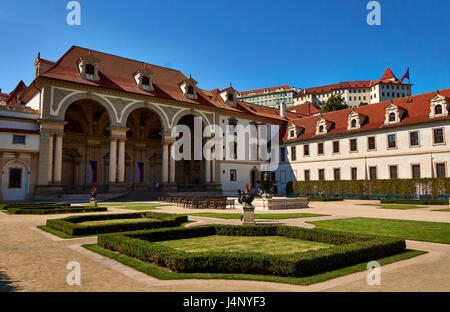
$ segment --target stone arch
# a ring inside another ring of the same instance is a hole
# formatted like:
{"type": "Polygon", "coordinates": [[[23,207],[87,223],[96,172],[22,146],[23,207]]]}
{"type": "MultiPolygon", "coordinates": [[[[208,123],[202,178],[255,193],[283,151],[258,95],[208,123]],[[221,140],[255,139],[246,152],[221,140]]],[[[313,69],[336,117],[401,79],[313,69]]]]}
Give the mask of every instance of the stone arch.
{"type": "Polygon", "coordinates": [[[197,117],[201,117],[203,122],[205,126],[207,126],[211,125],[210,121],[208,119],[205,115],[200,112],[193,110],[182,110],[175,114],[175,115],[172,120],[172,124],[171,122],[172,127],[176,126],[183,117],[191,115],[197,117]]]}
{"type": "Polygon", "coordinates": [[[91,100],[96,102],[100,105],[104,107],[108,114],[109,119],[112,125],[114,126],[119,124],[117,117],[117,112],[113,105],[109,101],[102,97],[95,94],[89,92],[85,93],[78,93],[67,97],[63,99],[56,112],[60,120],[64,120],[66,112],[70,105],[78,101],[83,100],[91,100]]]}
{"type": "Polygon", "coordinates": [[[163,110],[158,106],[154,104],[146,102],[140,102],[136,103],[132,103],[125,107],[122,113],[121,123],[123,126],[127,126],[126,125],[128,118],[132,112],[140,108],[146,108],[157,114],[160,120],[163,132],[164,131],[166,131],[170,129],[169,127],[168,120],[163,110]]]}

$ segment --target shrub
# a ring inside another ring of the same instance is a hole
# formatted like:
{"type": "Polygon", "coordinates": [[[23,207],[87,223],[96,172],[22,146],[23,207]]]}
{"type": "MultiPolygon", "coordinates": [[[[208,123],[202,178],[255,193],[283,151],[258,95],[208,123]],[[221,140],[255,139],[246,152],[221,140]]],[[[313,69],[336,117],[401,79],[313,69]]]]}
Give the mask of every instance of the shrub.
{"type": "Polygon", "coordinates": [[[343,198],[329,197],[310,197],[309,200],[312,201],[321,201],[325,202],[330,201],[343,201],[343,198]]]}
{"type": "Polygon", "coordinates": [[[136,213],[117,214],[99,215],[75,216],[59,219],[47,220],[46,226],[70,235],[86,235],[103,233],[120,232],[167,227],[174,227],[179,226],[183,223],[187,222],[188,217],[185,215],[178,215],[156,212],[140,212],[136,213]],[[157,221],[153,220],[145,222],[107,224],[85,225],[80,225],[79,223],[90,221],[112,220],[123,219],[130,219],[132,218],[147,218],[158,219],[157,221]]]}
{"type": "Polygon", "coordinates": [[[72,213],[95,212],[107,211],[107,207],[90,207],[76,206],[72,207],[65,207],[57,208],[59,207],[51,208],[44,208],[46,207],[38,208],[8,208],[6,212],[13,214],[57,214],[72,213]]]}
{"type": "Polygon", "coordinates": [[[59,203],[55,202],[57,203],[11,203],[1,204],[0,206],[0,210],[6,210],[10,208],[32,209],[46,209],[63,208],[70,207],[70,203],[59,203]]]}
{"type": "Polygon", "coordinates": [[[450,194],[450,178],[423,178],[419,179],[397,179],[375,180],[344,180],[322,181],[289,181],[286,186],[286,193],[298,193],[304,196],[313,193],[336,193],[359,194],[396,194],[415,195],[418,189],[424,194],[428,194],[434,196],[441,194],[450,194]]]}
{"type": "Polygon", "coordinates": [[[310,275],[376,259],[402,252],[406,246],[404,240],[392,238],[356,234],[316,229],[310,229],[288,226],[259,226],[255,227],[224,225],[211,225],[188,228],[177,228],[134,232],[118,234],[106,234],[98,236],[98,246],[119,252],[128,256],[169,268],[173,271],[191,273],[195,272],[212,273],[243,273],[288,276],[303,276],[310,275]],[[243,252],[226,253],[220,252],[185,252],[154,244],[151,242],[207,236],[212,235],[243,236],[281,236],[298,239],[321,242],[336,245],[332,247],[287,255],[272,255],[259,253],[243,252]]]}
{"type": "Polygon", "coordinates": [[[381,200],[380,203],[393,204],[408,204],[427,205],[449,205],[449,200],[438,200],[434,199],[424,200],[414,200],[394,199],[384,199],[386,200],[381,200]]]}

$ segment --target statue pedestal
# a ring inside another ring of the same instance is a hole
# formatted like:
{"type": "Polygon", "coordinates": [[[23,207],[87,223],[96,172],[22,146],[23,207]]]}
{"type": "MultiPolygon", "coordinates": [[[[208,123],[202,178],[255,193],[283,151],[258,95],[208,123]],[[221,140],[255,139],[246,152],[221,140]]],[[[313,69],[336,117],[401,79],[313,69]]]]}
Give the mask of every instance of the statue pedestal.
{"type": "Polygon", "coordinates": [[[98,206],[98,201],[96,199],[92,198],[91,197],[90,204],[91,206],[96,207],[98,206]]]}
{"type": "Polygon", "coordinates": [[[255,207],[250,204],[245,204],[243,208],[244,212],[243,217],[243,225],[256,225],[254,210],[255,212],[255,207]]]}

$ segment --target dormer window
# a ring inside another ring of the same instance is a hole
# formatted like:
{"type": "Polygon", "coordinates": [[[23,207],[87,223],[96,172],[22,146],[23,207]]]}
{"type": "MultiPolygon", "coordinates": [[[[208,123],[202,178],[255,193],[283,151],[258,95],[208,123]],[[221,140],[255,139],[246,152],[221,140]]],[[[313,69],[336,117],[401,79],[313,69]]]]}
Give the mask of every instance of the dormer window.
{"type": "Polygon", "coordinates": [[[99,81],[100,80],[99,73],[99,60],[93,56],[91,51],[90,51],[88,56],[82,57],[80,59],[78,65],[78,69],[81,77],[84,79],[95,81],[99,81]]]}
{"type": "Polygon", "coordinates": [[[317,120],[316,125],[316,135],[322,134],[326,134],[333,124],[335,122],[326,120],[322,117],[321,117],[317,120]]]}
{"type": "Polygon", "coordinates": [[[154,89],[152,81],[152,72],[144,66],[144,68],[137,71],[133,76],[136,83],[136,87],[142,90],[149,91],[153,91],[154,89]]]}
{"type": "Polygon", "coordinates": [[[348,114],[348,123],[347,130],[358,129],[360,129],[365,120],[366,120],[367,116],[359,113],[353,110],[348,114]]]}
{"type": "Polygon", "coordinates": [[[398,106],[391,102],[385,109],[385,124],[389,124],[402,122],[401,121],[401,117],[403,114],[405,110],[404,108],[398,106]]]}
{"type": "Polygon", "coordinates": [[[431,99],[430,104],[430,112],[429,117],[431,118],[443,116],[448,116],[449,114],[450,103],[450,99],[446,97],[442,96],[438,91],[437,94],[431,99]]]}
{"type": "Polygon", "coordinates": [[[190,75],[189,78],[184,80],[180,83],[179,84],[180,88],[182,91],[184,97],[191,99],[197,99],[197,94],[196,89],[197,81],[195,81],[190,75]]]}
{"type": "Polygon", "coordinates": [[[230,86],[227,88],[221,91],[220,90],[220,95],[225,104],[231,106],[236,106],[236,99],[235,94],[237,94],[236,90],[231,86],[231,84],[230,82],[230,86]]]}

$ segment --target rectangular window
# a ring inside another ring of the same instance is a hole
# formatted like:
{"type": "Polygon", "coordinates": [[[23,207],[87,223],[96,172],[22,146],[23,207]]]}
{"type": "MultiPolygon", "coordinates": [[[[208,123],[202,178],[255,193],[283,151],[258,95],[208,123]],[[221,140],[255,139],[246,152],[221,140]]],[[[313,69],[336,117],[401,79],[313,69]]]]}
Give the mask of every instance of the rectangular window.
{"type": "Polygon", "coordinates": [[[371,180],[377,179],[377,168],[375,167],[369,167],[369,176],[371,180]]]}
{"type": "Polygon", "coordinates": [[[296,159],[296,148],[295,146],[291,146],[291,161],[295,161],[296,159]]]}
{"type": "Polygon", "coordinates": [[[323,143],[318,143],[318,155],[322,155],[324,154],[324,150],[323,143]]]}
{"type": "Polygon", "coordinates": [[[305,181],[310,181],[310,171],[308,170],[304,170],[304,175],[305,181]]]}
{"type": "Polygon", "coordinates": [[[437,163],[436,166],[436,177],[446,177],[446,172],[445,163],[437,163]]]}
{"type": "Polygon", "coordinates": [[[281,162],[285,162],[286,160],[286,149],[283,147],[281,147],[280,150],[280,160],[281,162]]]}
{"type": "Polygon", "coordinates": [[[412,177],[416,179],[417,179],[421,177],[420,170],[420,165],[412,165],[412,177]]]}
{"type": "Polygon", "coordinates": [[[147,86],[151,85],[150,84],[150,80],[149,77],[145,76],[142,76],[142,85],[147,86]]]}
{"type": "Polygon", "coordinates": [[[309,145],[304,145],[304,156],[309,156],[310,155],[309,152],[309,145]]]}
{"type": "Polygon", "coordinates": [[[395,179],[398,178],[398,167],[395,165],[391,165],[390,167],[389,165],[389,169],[390,177],[391,179],[395,179]]]}
{"type": "Polygon", "coordinates": [[[237,173],[236,169],[230,169],[230,181],[236,181],[237,179],[237,173]]]}
{"type": "Polygon", "coordinates": [[[418,146],[419,144],[419,132],[417,131],[412,131],[414,132],[410,132],[410,146],[418,146]]]}
{"type": "Polygon", "coordinates": [[[340,151],[339,146],[340,148],[339,144],[339,141],[333,141],[333,153],[339,153],[340,151]]]}
{"type": "Polygon", "coordinates": [[[368,150],[375,150],[376,148],[376,141],[374,136],[370,137],[368,137],[368,150]]]}
{"type": "Polygon", "coordinates": [[[22,173],[22,169],[18,168],[10,168],[9,171],[9,183],[8,187],[11,188],[21,188],[21,181],[22,173]]]}
{"type": "Polygon", "coordinates": [[[357,139],[350,139],[350,151],[352,152],[356,152],[357,150],[357,139]]]}
{"type": "Polygon", "coordinates": [[[21,135],[13,135],[13,142],[11,143],[16,144],[25,144],[25,136],[21,135]]]}
{"type": "Polygon", "coordinates": [[[439,128],[437,129],[433,129],[434,137],[434,144],[440,144],[444,143],[444,139],[443,128],[439,128]]]}
{"type": "Polygon", "coordinates": [[[351,179],[353,180],[357,180],[357,169],[358,168],[354,167],[352,168],[351,169],[351,179]]]}
{"type": "Polygon", "coordinates": [[[324,169],[319,169],[318,172],[319,180],[325,180],[325,174],[324,169]]]}
{"type": "Polygon", "coordinates": [[[342,179],[340,177],[340,168],[335,168],[334,171],[334,180],[338,180],[342,179]]]}
{"type": "Polygon", "coordinates": [[[388,148],[396,148],[396,136],[395,134],[392,134],[388,135],[388,148]]]}
{"type": "Polygon", "coordinates": [[[95,74],[95,66],[91,64],[86,64],[85,66],[85,70],[86,74],[93,75],[95,74]]]}

